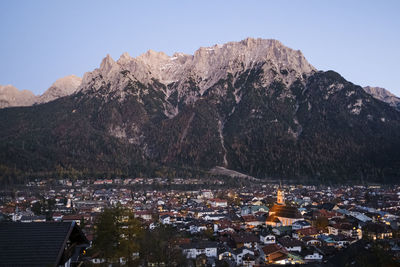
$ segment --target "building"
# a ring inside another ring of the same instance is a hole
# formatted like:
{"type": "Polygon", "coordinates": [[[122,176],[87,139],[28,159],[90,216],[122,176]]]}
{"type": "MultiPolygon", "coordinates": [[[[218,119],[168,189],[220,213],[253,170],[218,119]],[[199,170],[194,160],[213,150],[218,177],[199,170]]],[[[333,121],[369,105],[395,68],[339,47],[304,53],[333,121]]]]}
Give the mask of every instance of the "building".
{"type": "Polygon", "coordinates": [[[153,216],[151,211],[146,210],[143,210],[139,211],[135,211],[134,213],[134,217],[136,218],[140,218],[146,221],[148,221],[152,220],[153,216]]]}
{"type": "Polygon", "coordinates": [[[213,194],[211,190],[203,190],[201,194],[203,198],[209,199],[213,198],[213,194]]]}
{"type": "Polygon", "coordinates": [[[392,232],[389,226],[384,224],[378,223],[369,223],[362,227],[363,236],[364,235],[372,240],[383,239],[388,239],[392,238],[392,232]]]}
{"type": "Polygon", "coordinates": [[[301,252],[303,244],[302,242],[296,239],[295,239],[288,237],[283,237],[278,240],[279,244],[280,244],[288,251],[294,251],[301,252]]]}
{"type": "Polygon", "coordinates": [[[25,216],[25,215],[21,217],[20,222],[24,223],[39,222],[44,222],[46,221],[46,217],[45,215],[41,215],[35,216],[37,215],[29,216],[25,216]]]}
{"type": "Polygon", "coordinates": [[[62,266],[66,267],[73,266],[78,266],[82,259],[83,254],[85,253],[84,249],[88,246],[89,242],[75,222],[48,222],[30,223],[4,222],[0,224],[0,266],[62,266]]]}
{"type": "Polygon", "coordinates": [[[222,208],[227,207],[227,201],[222,199],[211,199],[209,202],[211,206],[211,207],[216,208],[222,207],[224,207],[222,208]]]}
{"type": "Polygon", "coordinates": [[[283,189],[279,188],[277,192],[277,201],[269,211],[269,215],[266,220],[266,225],[269,225],[274,227],[281,226],[291,226],[294,222],[298,221],[303,220],[302,216],[296,207],[290,206],[285,204],[284,192],[283,189]]]}
{"type": "Polygon", "coordinates": [[[82,226],[80,225],[84,220],[84,219],[83,215],[75,214],[68,214],[70,215],[65,215],[62,217],[62,221],[65,222],[70,222],[74,221],[78,226],[82,226]]]}
{"type": "Polygon", "coordinates": [[[260,242],[263,244],[272,244],[276,243],[276,239],[275,235],[266,233],[267,234],[260,234],[260,242]]]}
{"type": "Polygon", "coordinates": [[[280,186],[277,191],[277,204],[281,205],[285,205],[284,192],[282,188],[281,190],[280,186]]]}
{"type": "Polygon", "coordinates": [[[297,221],[292,224],[292,229],[295,230],[303,229],[311,227],[311,224],[308,222],[304,220],[299,220],[301,221],[297,221]]]}
{"type": "Polygon", "coordinates": [[[283,248],[280,246],[276,244],[269,244],[269,245],[262,247],[261,253],[263,258],[264,258],[265,263],[269,264],[280,263],[278,262],[287,259],[287,251],[283,248]]]}
{"type": "Polygon", "coordinates": [[[195,258],[201,255],[205,255],[207,257],[217,257],[217,250],[218,246],[216,242],[213,242],[203,241],[201,242],[195,242],[187,244],[184,244],[180,247],[182,247],[183,254],[189,259],[197,259],[195,258]]]}

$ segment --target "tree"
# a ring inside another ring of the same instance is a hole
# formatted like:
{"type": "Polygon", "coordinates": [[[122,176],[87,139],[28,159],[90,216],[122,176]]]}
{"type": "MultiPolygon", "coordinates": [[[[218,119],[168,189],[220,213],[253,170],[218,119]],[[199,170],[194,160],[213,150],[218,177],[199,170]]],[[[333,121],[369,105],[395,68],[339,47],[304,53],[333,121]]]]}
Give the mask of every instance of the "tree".
{"type": "Polygon", "coordinates": [[[205,237],[209,240],[213,240],[215,239],[213,235],[214,233],[213,229],[211,227],[207,227],[207,228],[203,233],[205,237]]]}
{"type": "Polygon", "coordinates": [[[42,213],[42,205],[40,201],[38,201],[34,203],[33,204],[31,209],[32,211],[35,215],[41,215],[42,213]]]}
{"type": "Polygon", "coordinates": [[[93,250],[92,254],[97,254],[106,260],[106,263],[112,263],[117,262],[119,258],[123,258],[128,266],[138,266],[140,259],[145,266],[149,263],[166,264],[169,266],[185,266],[185,259],[179,248],[175,245],[174,241],[178,235],[177,230],[170,226],[161,226],[153,230],[144,229],[139,220],[135,218],[132,212],[119,206],[109,209],[105,209],[103,213],[99,216],[95,225],[95,234],[93,244],[93,250]],[[139,253],[139,260],[136,253],[139,253]]]}
{"type": "Polygon", "coordinates": [[[177,230],[170,226],[162,225],[161,226],[151,231],[148,230],[144,232],[140,242],[140,256],[145,266],[149,263],[153,263],[161,265],[166,263],[170,266],[185,266],[185,259],[181,252],[179,248],[174,245],[174,241],[178,235],[177,230]]]}
{"type": "Polygon", "coordinates": [[[119,206],[109,209],[105,209],[98,219],[95,225],[95,235],[93,244],[94,252],[98,254],[105,259],[108,264],[119,260],[119,258],[124,258],[129,266],[135,265],[134,264],[135,259],[133,254],[139,252],[139,240],[143,230],[139,221],[134,217],[133,213],[119,206]]]}
{"type": "Polygon", "coordinates": [[[119,251],[119,256],[125,258],[129,267],[135,263],[135,259],[134,255],[139,252],[140,247],[139,244],[139,238],[141,237],[143,230],[140,223],[134,216],[132,212],[124,210],[122,214],[123,214],[124,221],[122,222],[121,233],[122,238],[120,238],[119,248],[118,253],[119,251]]]}
{"type": "Polygon", "coordinates": [[[111,209],[105,209],[99,217],[97,222],[95,225],[95,235],[93,243],[94,251],[99,253],[100,256],[104,258],[107,262],[111,262],[116,259],[118,247],[118,242],[120,237],[118,228],[117,223],[116,211],[111,209]]]}

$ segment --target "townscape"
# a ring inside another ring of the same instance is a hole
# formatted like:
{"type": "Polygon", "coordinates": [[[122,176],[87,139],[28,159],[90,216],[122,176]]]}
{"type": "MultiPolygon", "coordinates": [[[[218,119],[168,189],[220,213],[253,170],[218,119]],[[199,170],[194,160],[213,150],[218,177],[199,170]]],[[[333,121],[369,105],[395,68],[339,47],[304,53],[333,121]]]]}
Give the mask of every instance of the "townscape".
{"type": "MultiPolygon", "coordinates": [[[[89,242],[86,254],[80,259],[92,265],[102,264],[107,260],[96,254],[90,253],[93,241],[97,238],[96,226],[103,211],[118,207],[128,210],[140,224],[140,227],[150,232],[165,227],[173,230],[176,234],[169,245],[177,249],[187,264],[194,266],[258,266],[270,264],[321,264],[333,262],[339,264],[341,260],[347,262],[350,257],[362,257],[362,252],[381,250],[385,258],[380,260],[391,260],[398,263],[400,259],[400,242],[398,229],[400,221],[400,186],[363,185],[355,186],[311,186],[295,184],[269,183],[265,181],[255,181],[242,185],[229,185],[229,180],[217,179],[211,181],[199,179],[130,178],[120,179],[91,179],[79,180],[67,179],[58,180],[37,180],[9,190],[5,189],[0,192],[0,220],[26,223],[52,221],[74,222],[79,225],[89,242]],[[357,249],[358,256],[350,255],[352,246],[357,249]]],[[[147,265],[162,266],[172,264],[156,258],[151,258],[147,260],[147,265]]],[[[123,265],[126,260],[122,256],[118,263],[123,265]]],[[[140,259],[139,251],[132,254],[140,259]]]]}
{"type": "Polygon", "coordinates": [[[306,267],[400,267],[400,46],[400,1],[108,1],[0,1],[0,192],[0,267],[257,267],[290,265],[306,267]]]}

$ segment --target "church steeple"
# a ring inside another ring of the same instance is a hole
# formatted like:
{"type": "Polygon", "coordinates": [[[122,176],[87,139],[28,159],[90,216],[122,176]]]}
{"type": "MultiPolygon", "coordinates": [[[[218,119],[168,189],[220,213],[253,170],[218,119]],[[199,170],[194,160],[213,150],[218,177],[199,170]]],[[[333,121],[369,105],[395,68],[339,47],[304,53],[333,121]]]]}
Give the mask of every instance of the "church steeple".
{"type": "Polygon", "coordinates": [[[285,203],[284,192],[282,188],[281,187],[280,185],[277,191],[277,204],[284,205],[285,203]]]}

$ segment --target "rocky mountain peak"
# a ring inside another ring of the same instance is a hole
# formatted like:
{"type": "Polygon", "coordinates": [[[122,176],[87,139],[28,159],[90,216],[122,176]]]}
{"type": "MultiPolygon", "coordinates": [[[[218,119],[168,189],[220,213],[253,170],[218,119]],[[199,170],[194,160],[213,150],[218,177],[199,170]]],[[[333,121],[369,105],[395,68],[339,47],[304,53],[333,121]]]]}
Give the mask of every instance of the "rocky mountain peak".
{"type": "Polygon", "coordinates": [[[138,60],[140,60],[149,65],[159,64],[159,62],[161,62],[169,60],[170,58],[168,55],[163,52],[158,52],[150,49],[145,53],[137,57],[138,60]]]}
{"type": "Polygon", "coordinates": [[[81,83],[82,79],[74,75],[70,75],[59,79],[50,86],[42,95],[38,96],[34,95],[34,93],[28,90],[19,90],[12,85],[0,86],[0,108],[19,106],[30,106],[36,104],[40,104],[48,102],[56,99],[62,97],[73,94],[79,87],[81,83]]]}
{"type": "Polygon", "coordinates": [[[363,88],[367,93],[371,95],[375,98],[382,101],[387,103],[391,106],[397,108],[399,111],[400,109],[400,98],[396,96],[389,91],[384,88],[379,87],[375,87],[367,86],[363,88]]]}
{"type": "Polygon", "coordinates": [[[117,61],[118,64],[122,65],[129,62],[133,60],[134,59],[130,56],[128,52],[124,52],[117,61]]]}
{"type": "Polygon", "coordinates": [[[115,64],[116,63],[108,53],[105,58],[102,61],[100,65],[100,69],[101,71],[106,73],[110,71],[111,69],[115,64]]]}
{"type": "Polygon", "coordinates": [[[75,75],[70,75],[59,79],[53,83],[51,87],[56,87],[68,92],[70,92],[72,93],[80,84],[82,80],[83,79],[75,75]]]}
{"type": "MultiPolygon", "coordinates": [[[[125,79],[136,80],[144,84],[150,84],[154,78],[166,85],[176,81],[184,84],[186,80],[197,81],[201,94],[221,79],[226,79],[229,73],[234,76],[256,66],[261,67],[267,72],[272,68],[279,76],[282,71],[288,74],[279,78],[288,85],[303,75],[315,71],[314,67],[308,63],[301,52],[287,47],[277,40],[248,38],[239,42],[230,42],[222,45],[218,44],[210,47],[201,47],[192,55],[187,55],[183,53],[174,53],[172,57],[164,53],[151,50],[135,58],[130,57],[127,53],[122,54],[120,58],[116,63],[108,54],[103,60],[99,69],[85,75],[80,89],[85,90],[89,87],[97,91],[104,83],[92,81],[101,74],[106,85],[111,84],[110,91],[122,90],[129,81],[125,79]],[[128,71],[130,76],[126,79],[128,71]]],[[[267,85],[275,79],[274,75],[267,74],[264,80],[267,85]]],[[[176,89],[179,90],[179,84],[176,89]]]]}
{"type": "Polygon", "coordinates": [[[81,78],[74,75],[70,75],[59,79],[52,84],[49,89],[46,90],[42,95],[38,97],[37,101],[35,101],[37,104],[44,103],[51,101],[58,98],[73,94],[79,87],[82,81],[82,79],[81,78]]]}
{"type": "MultiPolygon", "coordinates": [[[[279,41],[249,38],[242,41],[199,48],[192,56],[177,52],[171,56],[151,50],[135,59],[125,52],[116,62],[108,54],[98,68],[85,74],[77,94],[36,107],[0,110],[0,131],[3,138],[0,144],[0,164],[11,170],[34,171],[54,170],[60,165],[96,173],[123,173],[127,176],[142,175],[142,171],[149,171],[149,176],[154,177],[153,170],[180,171],[187,177],[187,170],[207,170],[220,166],[261,178],[286,177],[290,179],[313,179],[326,182],[335,181],[342,182],[349,178],[364,181],[397,181],[400,174],[400,113],[363,91],[361,87],[347,81],[335,71],[316,71],[305,59],[301,52],[283,46],[279,41]]],[[[55,82],[54,87],[66,85],[73,78],[55,82]]]]}
{"type": "Polygon", "coordinates": [[[11,85],[6,85],[4,86],[0,85],[0,108],[10,107],[15,106],[28,106],[33,104],[35,100],[36,97],[31,91],[27,90],[19,90],[15,87],[11,85]]]}

